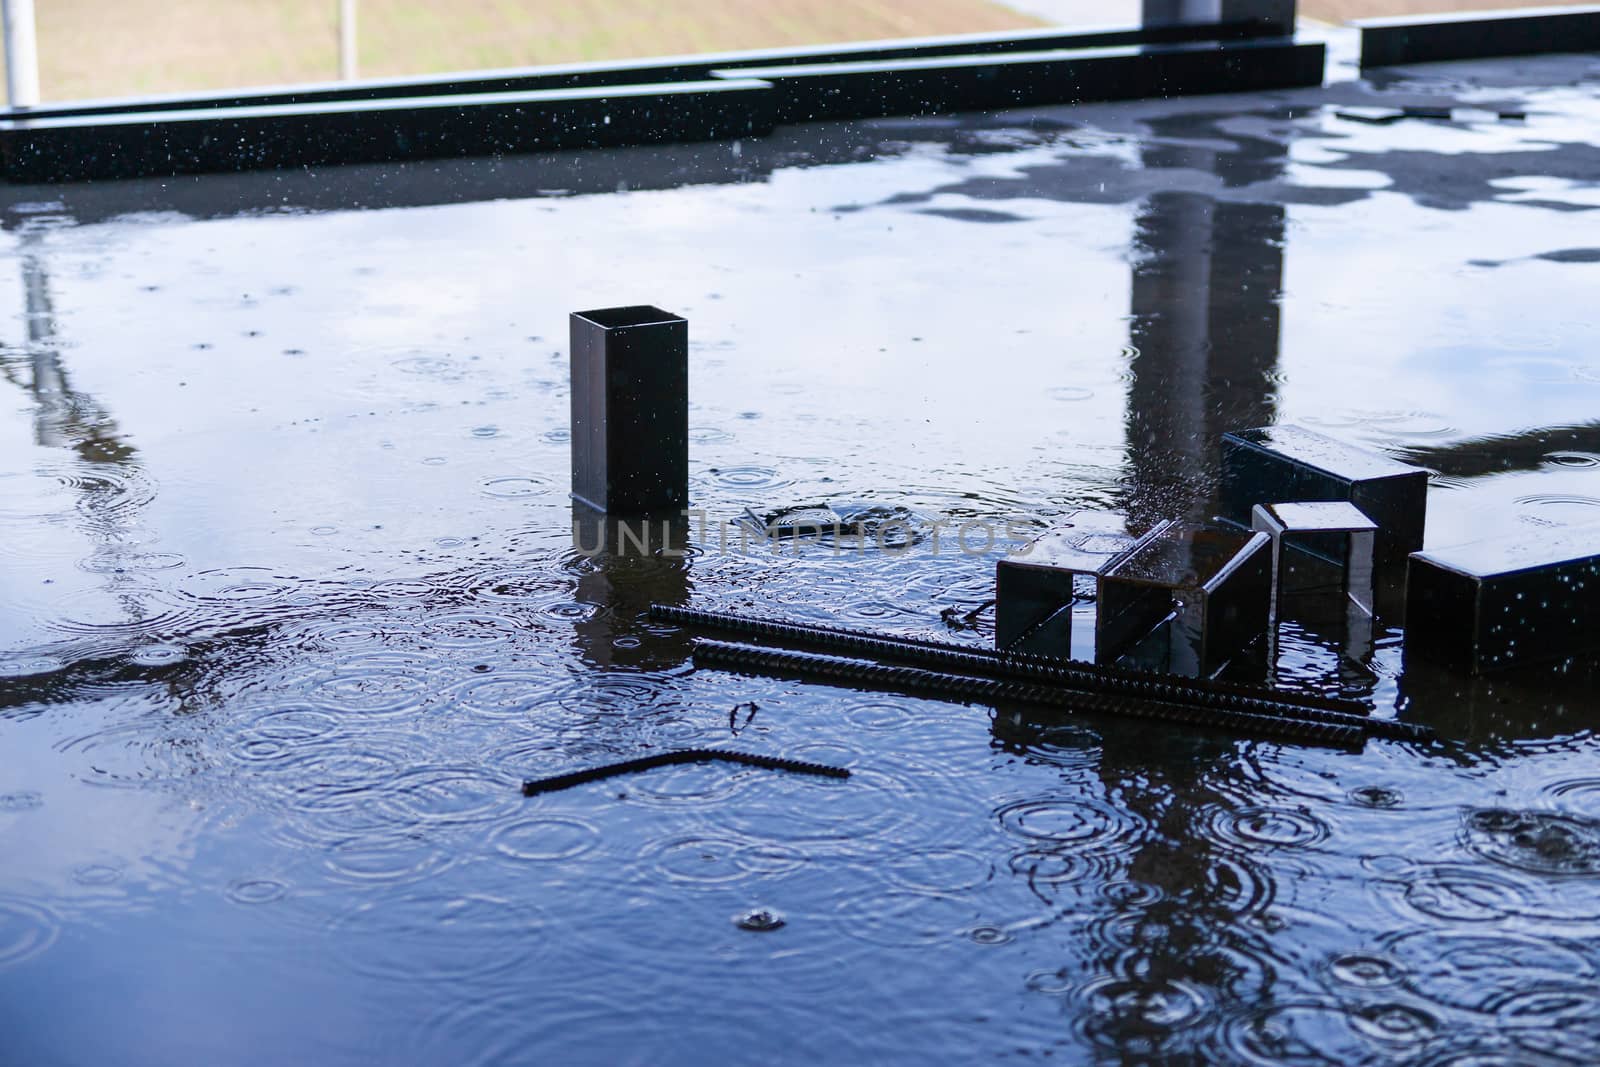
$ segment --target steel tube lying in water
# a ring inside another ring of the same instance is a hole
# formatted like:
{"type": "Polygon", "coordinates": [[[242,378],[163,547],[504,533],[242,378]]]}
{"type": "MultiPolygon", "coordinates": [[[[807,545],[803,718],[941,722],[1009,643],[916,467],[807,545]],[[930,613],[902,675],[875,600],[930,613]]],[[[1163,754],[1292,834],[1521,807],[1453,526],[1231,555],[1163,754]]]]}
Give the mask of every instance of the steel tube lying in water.
{"type": "Polygon", "coordinates": [[[1226,729],[1236,733],[1339,746],[1361,747],[1366,735],[1360,727],[1301,719],[1253,714],[1213,707],[1195,707],[1093,693],[1028,682],[954,674],[816,653],[791,651],[697,638],[693,653],[696,664],[751,673],[777,673],[849,683],[858,683],[923,693],[942,699],[1027,702],[1094,713],[1153,720],[1198,727],[1226,729]]]}

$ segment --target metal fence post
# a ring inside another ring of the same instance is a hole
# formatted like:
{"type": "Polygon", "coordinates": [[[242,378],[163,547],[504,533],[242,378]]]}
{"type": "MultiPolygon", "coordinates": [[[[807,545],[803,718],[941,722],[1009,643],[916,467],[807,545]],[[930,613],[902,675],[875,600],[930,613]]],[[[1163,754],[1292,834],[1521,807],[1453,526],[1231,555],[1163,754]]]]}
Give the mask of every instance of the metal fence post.
{"type": "Polygon", "coordinates": [[[576,312],[570,315],[572,496],[600,512],[615,514],[674,512],[688,505],[687,321],[681,317],[644,305],[576,312]]]}
{"type": "Polygon", "coordinates": [[[4,46],[7,74],[8,103],[11,108],[29,108],[38,104],[40,95],[37,53],[37,43],[33,0],[3,0],[3,22],[4,46]]]}
{"type": "Polygon", "coordinates": [[[339,29],[340,58],[339,65],[341,80],[354,80],[357,76],[357,0],[340,0],[339,29]]]}

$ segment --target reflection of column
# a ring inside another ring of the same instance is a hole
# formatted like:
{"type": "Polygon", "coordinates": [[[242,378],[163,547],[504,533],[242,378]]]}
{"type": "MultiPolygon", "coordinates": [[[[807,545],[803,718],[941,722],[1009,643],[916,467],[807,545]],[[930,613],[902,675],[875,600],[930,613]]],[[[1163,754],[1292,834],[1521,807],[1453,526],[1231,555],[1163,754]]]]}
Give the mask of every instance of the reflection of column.
{"type": "Polygon", "coordinates": [[[689,592],[688,521],[681,512],[669,515],[620,517],[597,512],[576,501],[573,505],[574,566],[579,572],[576,600],[594,610],[575,627],[580,652],[585,662],[595,666],[650,670],[678,666],[688,657],[688,634],[681,632],[674,639],[652,632],[645,614],[651,602],[685,606],[689,592]]]}
{"type": "MultiPolygon", "coordinates": [[[[1225,431],[1274,422],[1285,215],[1282,205],[1236,202],[1200,192],[1161,192],[1148,198],[1136,222],[1131,303],[1132,376],[1126,403],[1127,486],[1125,504],[1132,528],[1145,529],[1167,518],[1208,518],[1213,511],[1218,438],[1225,431]]],[[[1272,896],[1270,872],[1215,833],[1214,818],[1236,805],[1229,780],[1242,776],[1234,743],[1229,738],[1174,730],[1170,739],[1152,735],[1150,728],[1109,721],[1100,729],[1098,775],[1107,803],[1139,820],[1139,836],[1107,882],[1127,881],[1127,903],[1105,893],[1101,906],[1116,918],[1093,928],[1109,932],[1103,941],[1085,946],[1091,981],[1110,981],[1129,992],[1133,1011],[1114,1020],[1120,1045],[1161,1040],[1139,1016],[1139,1005],[1181,1004],[1184,990],[1197,990],[1221,1010],[1271,998],[1271,970],[1250,967],[1263,954],[1247,930],[1262,919],[1272,896]]],[[[1173,119],[1174,140],[1230,139],[1239,146],[1235,153],[1151,143],[1143,165],[1197,171],[1232,187],[1268,179],[1281,165],[1283,146],[1267,139],[1233,139],[1201,117],[1173,119]]],[[[1145,15],[1194,13],[1185,0],[1146,0],[1145,15]]],[[[1187,1048],[1153,1046],[1151,1058],[1186,1058],[1187,1048]]]]}
{"type": "Polygon", "coordinates": [[[1217,440],[1224,431],[1273,422],[1273,375],[1277,364],[1284,211],[1280,205],[1227,202],[1198,193],[1159,193],[1150,197],[1137,222],[1136,264],[1132,288],[1133,377],[1127,398],[1128,512],[1136,527],[1143,528],[1164,517],[1203,517],[1210,509],[1217,440]]]}
{"type": "Polygon", "coordinates": [[[35,402],[35,441],[44,447],[66,447],[68,443],[62,423],[64,400],[69,390],[54,344],[55,324],[47,273],[37,245],[37,234],[25,233],[20,261],[22,270],[31,377],[30,386],[35,402]]]}
{"type": "Polygon", "coordinates": [[[1211,278],[1210,250],[1214,199],[1191,193],[1161,193],[1151,196],[1137,222],[1138,260],[1133,280],[1131,343],[1136,350],[1127,400],[1127,446],[1130,465],[1129,512],[1135,528],[1143,529],[1163,519],[1186,516],[1195,508],[1194,489],[1204,483],[1206,406],[1210,374],[1208,369],[1211,278]]]}
{"type": "Polygon", "coordinates": [[[1215,208],[1212,242],[1212,283],[1209,320],[1211,425],[1208,445],[1213,455],[1216,439],[1229,430],[1270,424],[1275,418],[1275,382],[1280,346],[1281,299],[1286,221],[1284,208],[1277,204],[1219,202],[1215,208]]]}
{"type": "Polygon", "coordinates": [[[20,235],[20,260],[26,312],[27,341],[24,361],[0,356],[0,370],[6,379],[27,391],[33,399],[34,439],[39,446],[72,451],[83,468],[71,472],[81,497],[78,507],[79,528],[93,542],[95,557],[103,564],[108,593],[116,598],[132,619],[145,615],[136,580],[111,561],[128,550],[138,510],[127,506],[126,486],[140,474],[136,451],[123,440],[116,421],[92,396],[75,390],[61,357],[47,265],[38,230],[24,228],[20,235]]]}
{"type": "Polygon", "coordinates": [[[1106,833],[1101,848],[1086,856],[1076,835],[1030,842],[1030,850],[1010,865],[1046,903],[1081,922],[1082,935],[1063,950],[1055,980],[1063,990],[1095,990],[1095,997],[1114,1000],[1114,1010],[1095,1013],[1092,1023],[1105,1043],[1140,1050],[1140,1062],[1190,1062],[1197,1028],[1166,1031],[1159,1018],[1197,998],[1223,1015],[1271,1001],[1275,977],[1257,929],[1271,929],[1272,870],[1217,832],[1219,817],[1235,809],[1251,773],[1240,765],[1237,745],[1229,738],[1179,730],[1171,738],[1153,734],[1150,725],[1111,720],[1079,721],[1035,708],[1001,706],[994,720],[994,737],[1003,750],[1045,758],[1076,741],[1098,754],[1097,780],[1079,779],[1079,797],[1065,798],[1061,781],[1051,781],[1033,802],[1071,810],[1082,804],[1085,837],[1100,823],[1123,825],[1125,833],[1106,833]]]}
{"type": "Polygon", "coordinates": [[[131,460],[135,451],[122,441],[114,419],[90,396],[74,391],[64,367],[56,340],[56,325],[47,269],[37,232],[23,231],[20,256],[26,310],[28,379],[25,384],[10,372],[5,377],[28,390],[34,401],[35,440],[40,446],[72,449],[86,462],[123,465],[131,460]]]}
{"type": "MultiPolygon", "coordinates": [[[[1181,1003],[1192,990],[1225,1015],[1245,1006],[1270,1002],[1273,993],[1271,968],[1251,966],[1266,955],[1248,929],[1269,919],[1266,910],[1273,896],[1271,870],[1216,833],[1215,818],[1236,807],[1239,788],[1228,788],[1229,779],[1247,777],[1249,771],[1237,770],[1237,747],[1228,740],[1196,736],[1161,745],[1141,731],[1123,725],[1103,739],[1098,771],[1109,803],[1138,818],[1144,828],[1124,867],[1123,878],[1138,890],[1143,902],[1109,905],[1123,920],[1106,924],[1107,931],[1126,931],[1092,947],[1100,973],[1136,992],[1130,1001],[1160,1010],[1164,1003],[1181,1003]]],[[[1148,1026],[1137,1010],[1113,1022],[1119,1044],[1162,1037],[1142,1033],[1148,1026]]],[[[1173,1035],[1178,1042],[1160,1050],[1183,1060],[1183,1036],[1173,1035]]]]}

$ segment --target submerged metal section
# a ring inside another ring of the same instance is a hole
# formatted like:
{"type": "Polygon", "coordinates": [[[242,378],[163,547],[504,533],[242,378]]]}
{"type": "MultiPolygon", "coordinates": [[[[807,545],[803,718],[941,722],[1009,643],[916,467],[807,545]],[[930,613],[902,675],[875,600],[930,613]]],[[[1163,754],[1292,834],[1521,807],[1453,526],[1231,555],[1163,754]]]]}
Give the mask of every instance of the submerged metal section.
{"type": "Polygon", "coordinates": [[[1349,501],[1377,525],[1375,552],[1379,566],[1403,566],[1407,554],[1422,548],[1427,506],[1428,472],[1299,426],[1281,425],[1225,434],[1222,439],[1220,494],[1223,516],[1248,527],[1255,505],[1292,502],[1349,501]]]}
{"type": "Polygon", "coordinates": [[[1559,52],[1581,53],[1600,49],[1600,5],[1571,5],[1357,19],[1352,24],[1360,31],[1360,65],[1364,68],[1407,64],[1559,52]]]}
{"type": "Polygon", "coordinates": [[[1207,524],[1172,522],[1161,527],[1113,565],[1103,577],[1096,621],[1096,656],[1113,662],[1170,618],[1166,667],[1178,673],[1210,675],[1267,634],[1271,615],[1271,542],[1265,534],[1239,532],[1207,524]]]}
{"type": "Polygon", "coordinates": [[[575,499],[601,512],[616,514],[672,513],[688,505],[688,327],[685,319],[652,306],[642,305],[575,312],[570,316],[572,494],[575,499]]]}
{"type": "Polygon", "coordinates": [[[691,748],[673,750],[561,774],[526,780],[522,786],[522,795],[529,797],[557,791],[614,777],[670,766],[709,762],[719,762],[840,779],[849,778],[850,772],[845,768],[761,754],[721,749],[691,748]]]}
{"type": "Polygon", "coordinates": [[[1344,607],[1343,655],[1352,662],[1364,662],[1371,653],[1375,591],[1375,539],[1377,527],[1362,511],[1347,502],[1306,502],[1255,506],[1252,527],[1272,538],[1272,608],[1269,635],[1269,660],[1276,662],[1278,630],[1295,599],[1331,593],[1344,607]]]}
{"type": "Polygon", "coordinates": [[[995,646],[1004,650],[1087,660],[1095,659],[1095,607],[1100,595],[1100,582],[1107,570],[1138,543],[1123,516],[1099,512],[1078,512],[1019,551],[1001,558],[996,565],[995,646]]]}
{"type": "Polygon", "coordinates": [[[1272,540],[1274,608],[1287,587],[1289,593],[1326,588],[1326,575],[1304,573],[1321,569],[1306,565],[1305,556],[1332,565],[1334,587],[1349,598],[1355,606],[1369,613],[1373,610],[1374,588],[1373,559],[1377,525],[1355,506],[1346,502],[1306,502],[1254,506],[1251,528],[1268,534],[1272,540]]]}
{"type": "Polygon", "coordinates": [[[1600,647],[1600,527],[1583,527],[1570,530],[1487,540],[1417,553],[1411,556],[1407,585],[1406,654],[1477,674],[1559,658],[1600,647]]]}

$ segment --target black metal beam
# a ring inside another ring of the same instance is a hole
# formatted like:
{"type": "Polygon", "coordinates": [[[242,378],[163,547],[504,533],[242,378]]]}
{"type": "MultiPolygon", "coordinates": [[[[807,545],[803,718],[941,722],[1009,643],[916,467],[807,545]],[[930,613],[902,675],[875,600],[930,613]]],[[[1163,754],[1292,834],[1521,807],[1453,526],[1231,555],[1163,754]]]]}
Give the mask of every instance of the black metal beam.
{"type": "Polygon", "coordinates": [[[720,80],[662,85],[638,85],[596,90],[563,90],[146,113],[0,121],[0,155],[8,181],[47,182],[469,156],[743,137],[768,133],[774,126],[771,87],[757,80],[720,80]]]}
{"type": "Polygon", "coordinates": [[[43,182],[378,162],[750,137],[768,134],[777,122],[953,112],[1216,92],[1253,91],[1321,84],[1324,46],[1272,39],[989,54],[718,70],[712,80],[590,88],[137,112],[0,120],[0,159],[11,182],[43,182]]]}
{"type": "Polygon", "coordinates": [[[1297,43],[1285,37],[1261,40],[1069,49],[998,55],[974,55],[779,66],[735,66],[712,71],[717,77],[769,80],[779,93],[779,122],[928,114],[1212,93],[1257,91],[1322,84],[1325,52],[1321,43],[1297,43]]]}
{"type": "Polygon", "coordinates": [[[1600,5],[1472,12],[1444,15],[1390,17],[1355,20],[1352,24],[1361,31],[1361,68],[1417,63],[1543,53],[1600,51],[1600,5]]]}

